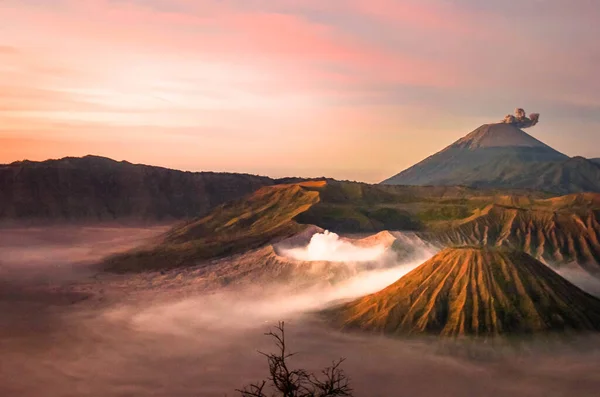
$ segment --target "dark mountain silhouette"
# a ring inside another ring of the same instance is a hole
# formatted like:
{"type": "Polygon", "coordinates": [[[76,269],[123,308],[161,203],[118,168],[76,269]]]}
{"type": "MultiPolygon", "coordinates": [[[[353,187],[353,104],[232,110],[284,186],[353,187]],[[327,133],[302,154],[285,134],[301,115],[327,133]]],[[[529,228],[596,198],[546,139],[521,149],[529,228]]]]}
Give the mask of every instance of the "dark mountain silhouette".
{"type": "Polygon", "coordinates": [[[468,186],[541,190],[559,194],[593,191],[600,192],[600,166],[592,161],[580,157],[570,158],[541,142],[511,123],[485,124],[441,151],[431,156],[412,167],[382,182],[382,184],[405,185],[464,185],[468,186]]]}
{"type": "Polygon", "coordinates": [[[325,316],[343,329],[350,330],[355,329],[394,335],[425,334],[452,336],[472,335],[481,336],[522,333],[526,334],[555,331],[600,331],[600,300],[584,292],[535,259],[521,252],[487,248],[467,248],[446,249],[384,290],[324,312],[325,316]]]}
{"type": "Polygon", "coordinates": [[[189,218],[206,214],[213,208],[227,201],[239,198],[264,186],[275,183],[271,178],[250,175],[204,172],[195,173],[178,171],[164,168],[120,162],[98,156],[87,156],[82,158],[66,158],[41,162],[23,161],[0,166],[0,220],[18,221],[31,220],[65,221],[131,219],[140,220],[161,220],[189,218]]]}

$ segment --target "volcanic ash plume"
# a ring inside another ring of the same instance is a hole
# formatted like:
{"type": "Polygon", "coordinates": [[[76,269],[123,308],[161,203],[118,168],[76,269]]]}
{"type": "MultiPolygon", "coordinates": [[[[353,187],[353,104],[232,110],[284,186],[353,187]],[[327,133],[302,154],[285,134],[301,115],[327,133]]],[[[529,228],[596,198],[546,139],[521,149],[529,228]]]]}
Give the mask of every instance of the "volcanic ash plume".
{"type": "Polygon", "coordinates": [[[520,128],[529,128],[535,126],[539,121],[539,113],[531,113],[527,118],[525,110],[521,108],[517,108],[514,115],[506,115],[502,122],[508,124],[512,124],[520,128]]]}

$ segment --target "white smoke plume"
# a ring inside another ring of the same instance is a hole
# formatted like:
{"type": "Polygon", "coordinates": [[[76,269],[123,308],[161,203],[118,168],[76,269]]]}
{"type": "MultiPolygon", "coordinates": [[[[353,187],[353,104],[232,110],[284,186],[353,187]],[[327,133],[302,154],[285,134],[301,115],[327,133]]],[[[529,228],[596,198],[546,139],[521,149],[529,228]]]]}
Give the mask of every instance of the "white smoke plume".
{"type": "Polygon", "coordinates": [[[327,285],[320,284],[300,290],[295,290],[286,284],[262,285],[249,289],[222,290],[213,294],[193,297],[175,302],[157,304],[142,310],[136,307],[122,307],[110,313],[111,319],[128,321],[136,330],[185,335],[193,335],[199,328],[224,329],[242,331],[269,323],[275,323],[279,320],[295,318],[344,301],[355,299],[381,290],[392,284],[437,253],[437,249],[412,234],[396,233],[394,235],[398,250],[409,254],[400,259],[388,240],[388,244],[376,242],[376,245],[366,246],[359,240],[355,243],[330,232],[313,234],[309,243],[304,247],[282,250],[284,256],[304,261],[332,261],[356,270],[354,275],[345,280],[327,285]],[[355,266],[362,261],[370,266],[355,266]]]}
{"type": "Polygon", "coordinates": [[[375,261],[381,258],[386,252],[386,248],[382,243],[371,247],[363,247],[357,246],[348,241],[343,240],[335,233],[327,231],[313,235],[308,245],[305,247],[289,249],[282,251],[284,255],[298,260],[307,261],[351,262],[360,262],[375,261]]]}

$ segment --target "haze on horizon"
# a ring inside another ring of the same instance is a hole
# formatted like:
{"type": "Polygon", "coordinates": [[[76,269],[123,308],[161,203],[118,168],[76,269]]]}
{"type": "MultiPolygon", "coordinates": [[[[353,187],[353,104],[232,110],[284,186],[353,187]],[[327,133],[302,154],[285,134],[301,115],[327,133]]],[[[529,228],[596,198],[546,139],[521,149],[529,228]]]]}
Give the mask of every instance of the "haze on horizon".
{"type": "Polygon", "coordinates": [[[498,121],[517,106],[543,114],[541,124],[528,132],[558,150],[572,156],[600,157],[597,145],[590,145],[600,130],[600,81],[597,77],[600,5],[590,0],[507,0],[502,2],[473,0],[327,0],[224,0],[4,0],[0,8],[0,163],[92,154],[179,169],[245,172],[275,176],[324,176],[377,183],[446,146],[483,123],[498,121]]]}

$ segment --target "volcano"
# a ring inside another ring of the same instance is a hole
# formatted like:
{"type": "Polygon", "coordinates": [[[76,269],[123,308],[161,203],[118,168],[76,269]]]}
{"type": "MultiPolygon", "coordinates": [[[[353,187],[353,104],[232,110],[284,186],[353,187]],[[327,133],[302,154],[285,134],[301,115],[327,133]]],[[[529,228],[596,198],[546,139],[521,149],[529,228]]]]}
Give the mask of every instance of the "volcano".
{"type": "Polygon", "coordinates": [[[526,334],[556,331],[600,331],[600,301],[567,281],[543,264],[525,253],[492,248],[476,248],[467,247],[446,249],[384,290],[324,312],[326,316],[343,329],[356,329],[393,335],[426,334],[449,336],[460,336],[464,335],[487,336],[514,334],[526,334]]]}
{"type": "Polygon", "coordinates": [[[436,185],[440,186],[461,185],[476,187],[525,189],[541,190],[561,194],[580,192],[600,192],[600,166],[595,162],[578,157],[572,159],[531,136],[514,124],[497,123],[483,125],[444,149],[402,172],[382,182],[382,184],[399,185],[436,185]]]}

